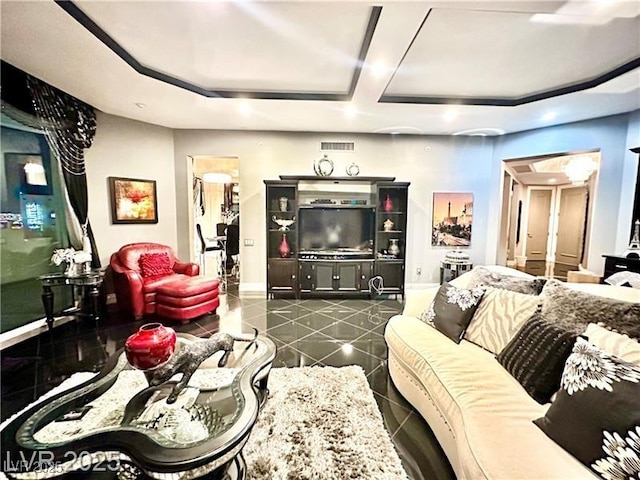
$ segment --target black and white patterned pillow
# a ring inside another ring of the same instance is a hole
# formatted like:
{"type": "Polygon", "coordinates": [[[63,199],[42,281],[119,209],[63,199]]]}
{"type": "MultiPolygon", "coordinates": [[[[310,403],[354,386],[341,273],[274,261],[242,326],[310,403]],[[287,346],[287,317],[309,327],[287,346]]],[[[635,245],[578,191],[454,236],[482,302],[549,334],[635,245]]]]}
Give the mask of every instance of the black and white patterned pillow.
{"type": "Polygon", "coordinates": [[[523,387],[531,397],[541,404],[548,403],[555,392],[559,389],[564,366],[576,340],[576,334],[561,327],[546,321],[537,311],[521,328],[498,355],[497,360],[523,387]]]}
{"type": "Polygon", "coordinates": [[[433,301],[425,311],[423,311],[419,318],[424,322],[429,324],[457,343],[460,342],[480,302],[484,293],[484,288],[464,289],[458,288],[446,282],[439,289],[433,301]]]}
{"type": "Polygon", "coordinates": [[[579,337],[567,361],[562,377],[561,389],[545,416],[534,421],[545,434],[605,480],[640,478],[640,367],[623,361],[602,351],[579,337]]]}

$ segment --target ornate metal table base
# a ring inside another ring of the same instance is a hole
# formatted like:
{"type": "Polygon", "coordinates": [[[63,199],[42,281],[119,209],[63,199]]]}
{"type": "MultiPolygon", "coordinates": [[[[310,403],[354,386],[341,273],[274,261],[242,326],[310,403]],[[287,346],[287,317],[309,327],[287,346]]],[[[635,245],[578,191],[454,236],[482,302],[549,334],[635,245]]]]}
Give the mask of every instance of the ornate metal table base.
{"type": "MultiPolygon", "coordinates": [[[[277,349],[270,339],[258,335],[247,349],[242,341],[229,352],[224,352],[227,363],[227,368],[218,368],[223,352],[218,352],[201,364],[175,403],[166,401],[176,384],[175,380],[156,386],[149,386],[143,373],[130,367],[122,351],[112,357],[100,374],[81,384],[51,397],[23,411],[0,431],[0,456],[11,468],[2,468],[9,478],[18,479],[52,478],[75,471],[86,472],[91,479],[91,472],[115,472],[121,480],[149,478],[168,480],[203,478],[219,480],[243,480],[246,474],[246,467],[242,452],[259,412],[268,395],[268,377],[277,349]],[[23,459],[36,459],[26,464],[23,459]]],[[[206,341],[190,335],[178,334],[178,350],[195,343],[206,345],[206,341]]]]}

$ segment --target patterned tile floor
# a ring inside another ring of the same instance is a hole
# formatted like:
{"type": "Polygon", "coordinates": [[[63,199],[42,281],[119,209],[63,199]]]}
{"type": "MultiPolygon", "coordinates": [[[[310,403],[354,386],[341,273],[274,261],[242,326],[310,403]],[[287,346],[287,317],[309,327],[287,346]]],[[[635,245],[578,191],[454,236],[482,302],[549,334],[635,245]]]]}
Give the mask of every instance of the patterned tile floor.
{"type": "MultiPolygon", "coordinates": [[[[387,372],[387,351],[383,336],[386,321],[401,310],[401,304],[394,300],[293,300],[238,297],[237,287],[230,286],[228,292],[222,296],[217,316],[205,316],[185,325],[173,324],[174,330],[201,336],[207,336],[218,331],[251,333],[254,327],[271,338],[279,348],[273,367],[328,366],[360,365],[365,371],[388,430],[401,457],[406,471],[412,479],[454,479],[455,475],[428,426],[396,390],[387,372]]],[[[134,322],[116,313],[112,313],[97,323],[87,320],[73,322],[55,328],[53,332],[26,341],[2,352],[1,386],[2,392],[1,416],[3,420],[63,381],[76,371],[99,371],[106,359],[124,345],[124,340],[142,324],[156,320],[149,316],[142,322],[134,322]]]]}

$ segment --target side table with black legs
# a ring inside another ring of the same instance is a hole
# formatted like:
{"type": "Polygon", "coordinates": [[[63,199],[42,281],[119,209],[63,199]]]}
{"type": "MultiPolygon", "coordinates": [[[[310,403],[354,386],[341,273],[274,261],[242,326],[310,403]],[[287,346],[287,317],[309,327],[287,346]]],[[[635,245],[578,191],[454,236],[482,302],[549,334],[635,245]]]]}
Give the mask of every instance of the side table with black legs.
{"type": "Polygon", "coordinates": [[[89,272],[71,276],[60,273],[56,273],[46,274],[38,277],[42,285],[42,293],[41,297],[46,317],[46,322],[49,329],[53,328],[54,318],[54,296],[53,287],[67,286],[76,287],[81,287],[83,292],[83,296],[87,296],[90,300],[90,310],[88,314],[93,320],[98,320],[100,316],[99,291],[104,279],[104,270],[100,269],[94,269],[89,272]]]}

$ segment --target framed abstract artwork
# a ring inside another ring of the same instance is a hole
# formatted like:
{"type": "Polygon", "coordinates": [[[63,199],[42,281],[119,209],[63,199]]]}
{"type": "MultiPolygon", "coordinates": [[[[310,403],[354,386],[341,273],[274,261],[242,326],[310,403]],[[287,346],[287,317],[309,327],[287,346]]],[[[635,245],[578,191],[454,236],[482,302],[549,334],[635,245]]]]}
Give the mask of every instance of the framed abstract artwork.
{"type": "Polygon", "coordinates": [[[139,224],[150,223],[154,224],[158,222],[157,204],[156,181],[152,180],[137,179],[118,177],[108,177],[109,183],[112,224],[139,224]]]}
{"type": "Polygon", "coordinates": [[[438,192],[433,194],[432,237],[432,246],[443,246],[466,247],[470,246],[471,242],[471,238],[473,214],[473,193],[467,193],[450,192],[442,193],[438,192]]]}

